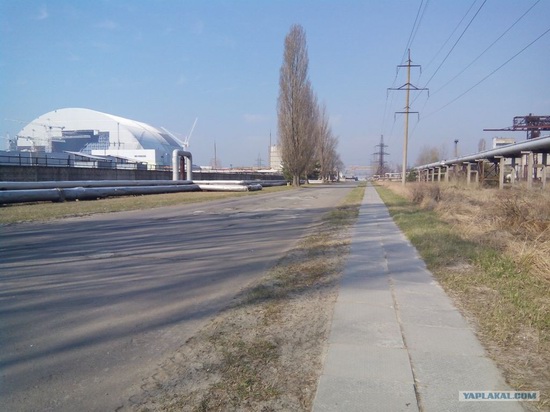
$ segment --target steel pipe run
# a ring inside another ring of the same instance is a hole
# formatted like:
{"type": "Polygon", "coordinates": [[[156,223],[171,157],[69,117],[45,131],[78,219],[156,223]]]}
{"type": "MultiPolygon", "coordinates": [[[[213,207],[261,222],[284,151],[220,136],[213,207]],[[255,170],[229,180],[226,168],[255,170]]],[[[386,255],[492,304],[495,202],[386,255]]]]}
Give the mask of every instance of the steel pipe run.
{"type": "Polygon", "coordinates": [[[420,170],[429,169],[440,166],[450,166],[456,164],[461,164],[467,162],[474,162],[478,160],[485,159],[495,158],[496,156],[513,157],[513,156],[520,157],[522,151],[529,151],[533,152],[540,151],[550,151],[550,136],[544,136],[538,138],[529,140],[514,144],[507,145],[502,147],[448,160],[417,166],[413,169],[420,170]]]}
{"type": "Polygon", "coordinates": [[[180,160],[182,157],[185,158],[186,180],[192,181],[192,155],[190,152],[178,149],[175,149],[172,154],[173,181],[177,181],[180,180],[180,160]]]}
{"type": "Polygon", "coordinates": [[[115,196],[122,196],[169,193],[193,191],[253,191],[262,190],[263,186],[286,185],[286,181],[199,181],[195,182],[188,180],[169,181],[165,180],[149,181],[110,180],[108,181],[57,181],[35,182],[0,182],[0,204],[6,204],[45,201],[60,202],[74,200],[91,200],[115,196]]]}
{"type": "Polygon", "coordinates": [[[0,191],[0,204],[19,203],[41,201],[48,201],[59,202],[75,200],[92,200],[109,197],[118,196],[123,196],[170,193],[194,191],[200,191],[199,186],[194,184],[186,184],[184,185],[150,186],[114,187],[80,187],[62,188],[19,190],[6,190],[0,191]]]}
{"type": "Polygon", "coordinates": [[[217,185],[221,184],[226,185],[261,185],[262,187],[281,186],[287,186],[287,180],[197,180],[193,182],[200,185],[217,185]]]}
{"type": "Polygon", "coordinates": [[[262,184],[223,184],[226,182],[221,181],[217,184],[203,184],[199,181],[197,181],[197,184],[202,191],[233,191],[238,192],[251,191],[255,191],[262,190],[262,184]]]}
{"type": "Polygon", "coordinates": [[[0,182],[0,191],[5,190],[17,190],[66,188],[81,187],[105,187],[128,186],[164,186],[193,184],[193,182],[189,180],[181,180],[177,181],[169,180],[103,180],[99,181],[53,181],[31,182],[0,182]]]}

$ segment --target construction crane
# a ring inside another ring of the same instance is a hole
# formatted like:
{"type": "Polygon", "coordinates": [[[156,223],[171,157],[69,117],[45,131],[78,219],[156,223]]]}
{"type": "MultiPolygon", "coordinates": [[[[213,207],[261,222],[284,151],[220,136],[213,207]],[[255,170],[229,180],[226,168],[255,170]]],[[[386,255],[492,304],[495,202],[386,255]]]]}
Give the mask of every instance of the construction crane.
{"type": "MultiPolygon", "coordinates": [[[[62,133],[66,126],[58,126],[50,124],[46,124],[37,122],[27,122],[19,120],[13,119],[5,119],[3,120],[19,123],[25,125],[34,125],[44,127],[46,135],[45,139],[46,139],[44,146],[45,150],[48,149],[47,151],[51,151],[51,145],[54,140],[63,137],[53,136],[53,129],[59,129],[62,133]]],[[[43,139],[36,137],[32,136],[25,136],[17,135],[16,139],[22,138],[23,139],[30,140],[32,144],[32,150],[36,152],[36,141],[43,141],[43,139]]]]}
{"type": "Polygon", "coordinates": [[[189,147],[189,142],[195,127],[198,120],[198,118],[196,118],[189,133],[184,139],[183,141],[177,137],[172,133],[168,130],[166,128],[162,127],[160,128],[163,130],[179,144],[183,149],[187,151],[189,147]]]}
{"type": "Polygon", "coordinates": [[[541,116],[529,114],[528,116],[515,116],[513,119],[513,125],[510,127],[498,129],[482,129],[485,131],[526,131],[528,140],[535,138],[540,137],[542,131],[550,131],[550,116],[541,116]]]}
{"type": "Polygon", "coordinates": [[[7,150],[10,151],[15,151],[17,146],[17,136],[14,138],[13,139],[11,138],[9,133],[6,133],[6,136],[3,136],[1,137],[7,141],[7,150]]]}

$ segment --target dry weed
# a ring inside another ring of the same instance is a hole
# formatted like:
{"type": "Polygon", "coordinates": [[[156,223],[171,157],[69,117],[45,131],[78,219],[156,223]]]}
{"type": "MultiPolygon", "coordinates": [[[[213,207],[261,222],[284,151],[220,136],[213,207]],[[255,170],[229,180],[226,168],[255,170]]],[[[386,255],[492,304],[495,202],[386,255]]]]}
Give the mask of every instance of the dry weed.
{"type": "Polygon", "coordinates": [[[438,201],[427,185],[410,185],[405,197],[410,200],[420,199],[413,214],[412,206],[394,201],[395,216],[447,291],[455,298],[455,302],[477,327],[478,335],[492,357],[500,367],[511,386],[518,390],[541,390],[541,401],[535,405],[525,405],[540,410],[550,411],[550,285],[550,193],[541,191],[481,189],[444,185],[440,186],[438,201]]]}
{"type": "Polygon", "coordinates": [[[444,221],[453,225],[463,237],[489,245],[511,257],[516,263],[542,278],[550,280],[550,193],[537,190],[516,189],[504,191],[492,189],[471,189],[464,187],[423,184],[413,184],[404,189],[408,199],[416,203],[423,209],[435,210],[444,221]]]}

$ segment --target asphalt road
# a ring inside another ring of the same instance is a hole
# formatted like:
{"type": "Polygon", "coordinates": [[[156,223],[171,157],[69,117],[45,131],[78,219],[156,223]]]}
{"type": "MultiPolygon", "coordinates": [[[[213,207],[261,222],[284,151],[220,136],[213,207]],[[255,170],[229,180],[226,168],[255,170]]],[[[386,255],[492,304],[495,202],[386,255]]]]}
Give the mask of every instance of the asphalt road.
{"type": "Polygon", "coordinates": [[[214,315],[229,304],[234,296],[259,277],[316,224],[324,213],[338,204],[355,185],[323,186],[206,203],[67,219],[46,223],[0,226],[0,411],[113,411],[126,405],[130,396],[140,393],[140,386],[155,369],[214,315]]]}

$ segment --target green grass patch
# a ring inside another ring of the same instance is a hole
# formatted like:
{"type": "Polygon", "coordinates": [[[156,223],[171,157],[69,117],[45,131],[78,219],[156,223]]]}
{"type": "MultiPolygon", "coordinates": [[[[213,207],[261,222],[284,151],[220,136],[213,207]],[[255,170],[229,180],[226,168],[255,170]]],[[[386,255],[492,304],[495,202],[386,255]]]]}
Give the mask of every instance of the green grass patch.
{"type": "Polygon", "coordinates": [[[423,209],[396,194],[386,187],[377,186],[377,191],[388,208],[392,217],[421,255],[430,270],[456,302],[477,325],[480,338],[514,387],[541,391],[542,400],[538,407],[548,407],[550,391],[550,370],[546,367],[550,358],[550,283],[529,271],[528,267],[521,266],[501,251],[480,241],[462,236],[456,228],[440,220],[436,212],[423,209]],[[527,366],[518,369],[519,364],[527,366]]]}
{"type": "Polygon", "coordinates": [[[387,189],[382,187],[377,187],[378,192],[388,207],[392,218],[403,231],[422,256],[430,270],[447,285],[465,292],[477,288],[489,288],[497,292],[504,305],[510,304],[510,309],[505,311],[497,319],[504,329],[509,325],[511,334],[522,325],[534,326],[545,339],[549,339],[550,317],[550,308],[547,303],[550,292],[550,285],[543,280],[530,274],[499,251],[489,246],[464,238],[450,225],[440,220],[435,211],[423,210],[387,189]],[[475,269],[471,275],[454,274],[454,267],[461,265],[472,265],[475,269]]]}
{"type": "Polygon", "coordinates": [[[337,208],[327,213],[324,218],[324,221],[334,226],[343,226],[348,225],[352,222],[354,222],[358,215],[359,211],[359,205],[360,205],[364,195],[366,185],[362,183],[356,187],[344,200],[342,204],[337,208]]]}

